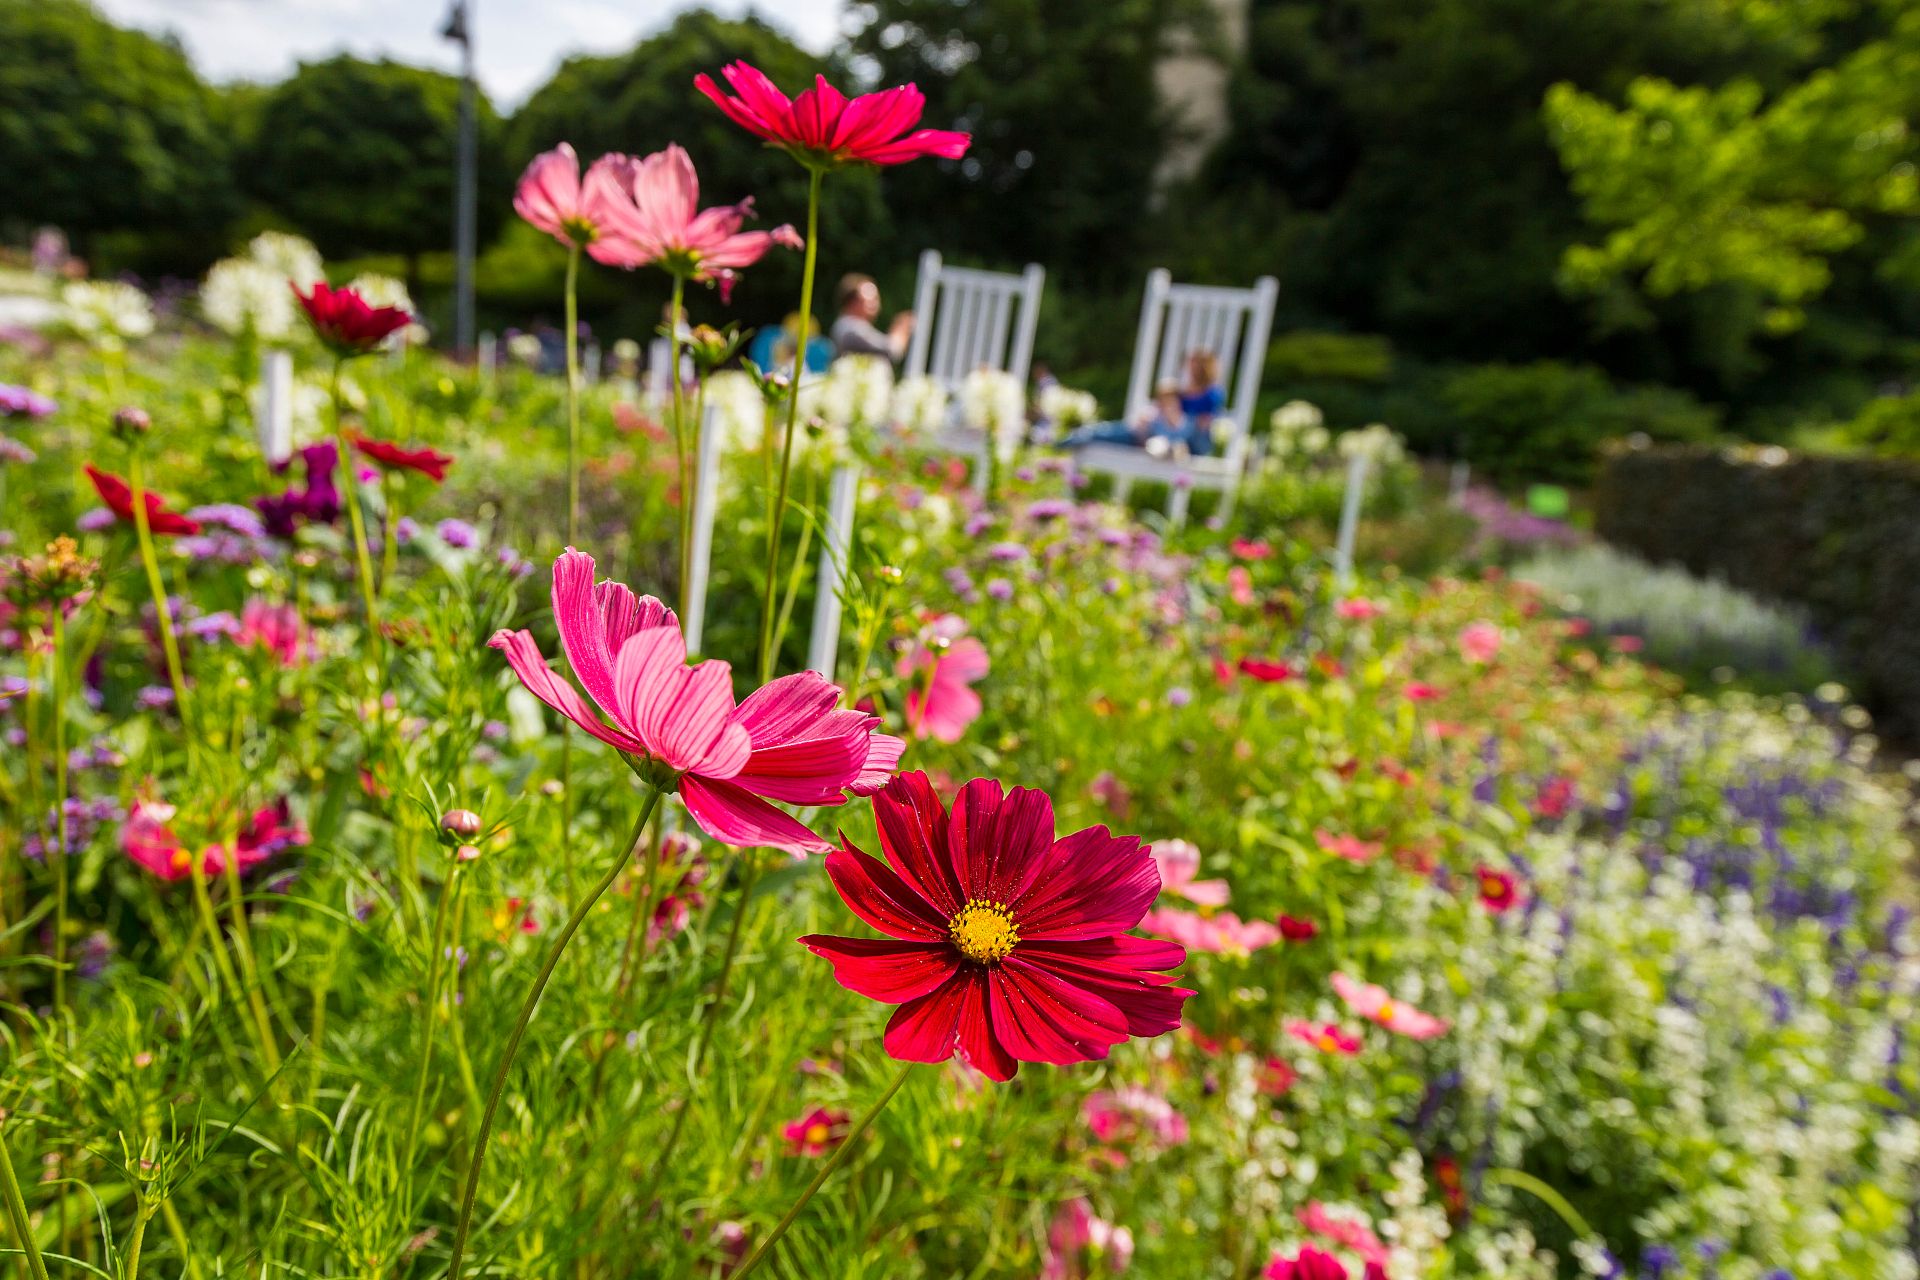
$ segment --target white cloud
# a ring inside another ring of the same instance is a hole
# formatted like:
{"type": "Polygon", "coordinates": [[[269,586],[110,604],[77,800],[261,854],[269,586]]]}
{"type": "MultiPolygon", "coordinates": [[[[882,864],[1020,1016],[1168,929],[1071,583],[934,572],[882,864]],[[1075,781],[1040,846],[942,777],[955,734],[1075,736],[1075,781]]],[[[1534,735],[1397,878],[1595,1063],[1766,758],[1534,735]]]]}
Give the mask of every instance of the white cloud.
{"type": "MultiPolygon", "coordinates": [[[[458,65],[458,50],[437,36],[449,7],[448,0],[96,0],[107,15],[119,23],[177,34],[201,71],[215,80],[277,80],[299,63],[345,50],[362,56],[385,56],[453,71],[458,65]]],[[[734,15],[756,10],[809,48],[825,51],[838,36],[843,0],[782,0],[778,7],[745,0],[716,0],[704,6],[671,0],[472,0],[479,79],[498,106],[517,106],[569,54],[616,52],[665,25],[678,12],[699,6],[734,15]]]]}

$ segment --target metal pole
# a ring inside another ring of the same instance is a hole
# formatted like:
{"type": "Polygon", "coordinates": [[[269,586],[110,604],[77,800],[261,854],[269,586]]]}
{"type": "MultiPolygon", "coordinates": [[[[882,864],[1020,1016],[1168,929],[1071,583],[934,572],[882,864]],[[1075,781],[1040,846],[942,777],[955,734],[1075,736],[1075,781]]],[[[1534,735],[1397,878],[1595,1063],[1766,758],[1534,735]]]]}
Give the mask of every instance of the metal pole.
{"type": "Polygon", "coordinates": [[[477,248],[477,97],[471,0],[456,0],[441,35],[462,46],[462,75],[457,144],[457,174],[455,220],[455,308],[454,345],[457,355],[465,356],[474,350],[475,330],[474,299],[474,264],[477,248]]]}

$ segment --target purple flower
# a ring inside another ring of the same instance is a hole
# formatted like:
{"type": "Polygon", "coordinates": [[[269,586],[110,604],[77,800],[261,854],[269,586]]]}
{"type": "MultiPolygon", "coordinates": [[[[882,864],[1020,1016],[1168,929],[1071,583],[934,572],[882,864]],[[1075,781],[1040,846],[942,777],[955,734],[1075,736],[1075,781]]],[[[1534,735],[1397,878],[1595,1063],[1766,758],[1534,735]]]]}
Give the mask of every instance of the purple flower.
{"type": "Polygon", "coordinates": [[[1005,578],[997,577],[986,582],[985,593],[992,599],[1003,602],[1010,600],[1014,594],[1013,584],[1005,578]]]}
{"type": "Polygon", "coordinates": [[[168,686],[150,685],[141,688],[136,695],[136,705],[143,709],[159,709],[172,705],[174,698],[173,691],[168,686]]]}
{"type": "Polygon", "coordinates": [[[54,401],[27,388],[8,384],[0,384],[0,417],[22,419],[38,419],[51,415],[58,407],[54,401]]]}
{"type": "Polygon", "coordinates": [[[994,517],[985,511],[976,513],[968,518],[963,527],[964,533],[970,538],[977,537],[994,523],[994,517]]]}
{"type": "Polygon", "coordinates": [[[469,549],[475,546],[478,540],[477,532],[471,524],[455,518],[449,518],[441,521],[436,527],[437,536],[448,546],[457,549],[469,549]]]}
{"type": "MultiPolygon", "coordinates": [[[[261,514],[266,532],[275,537],[291,540],[300,521],[322,524],[331,524],[342,512],[341,500],[334,478],[338,457],[335,445],[330,442],[321,442],[300,450],[298,455],[306,471],[304,488],[289,488],[280,494],[256,499],[255,505],[261,514]]],[[[291,464],[291,460],[275,468],[276,472],[284,471],[291,464]]]]}
{"type": "Polygon", "coordinates": [[[25,464],[35,461],[37,455],[29,447],[7,436],[0,435],[0,461],[25,464]]]}
{"type": "Polygon", "coordinates": [[[76,520],[76,528],[84,532],[97,532],[112,528],[117,522],[117,518],[111,510],[104,508],[95,508],[82,513],[76,520]]]}
{"type": "Polygon", "coordinates": [[[1190,704],[1192,696],[1190,690],[1183,686],[1177,686],[1167,691],[1166,700],[1169,705],[1176,708],[1184,707],[1190,704]]]}
{"type": "Polygon", "coordinates": [[[408,545],[417,537],[419,529],[418,523],[411,516],[403,516],[396,523],[394,527],[395,537],[398,545],[408,545]]]}
{"type": "Polygon", "coordinates": [[[230,611],[220,611],[199,617],[185,623],[182,629],[184,633],[198,639],[206,639],[216,637],[233,637],[240,632],[240,622],[230,611]]]}
{"type": "Polygon", "coordinates": [[[204,525],[218,525],[248,538],[263,538],[266,533],[264,523],[255,511],[239,504],[231,503],[217,503],[191,508],[186,515],[204,525]]]}
{"type": "Polygon", "coordinates": [[[1025,559],[1028,553],[1026,546],[1013,542],[1003,541],[991,545],[986,551],[990,559],[1002,562],[1012,562],[1025,559]]]}
{"type": "Polygon", "coordinates": [[[1036,521],[1046,521],[1070,514],[1074,509],[1075,504],[1064,498],[1049,498],[1035,501],[1027,507],[1026,513],[1029,518],[1036,521]]]}

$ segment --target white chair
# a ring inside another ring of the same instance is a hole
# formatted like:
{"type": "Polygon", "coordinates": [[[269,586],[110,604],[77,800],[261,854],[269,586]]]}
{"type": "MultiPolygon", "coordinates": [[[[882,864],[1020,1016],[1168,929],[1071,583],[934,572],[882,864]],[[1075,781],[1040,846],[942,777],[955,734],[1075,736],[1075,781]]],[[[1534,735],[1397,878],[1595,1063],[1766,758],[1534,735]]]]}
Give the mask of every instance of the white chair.
{"type": "MultiPolygon", "coordinates": [[[[928,376],[952,393],[957,392],[967,375],[982,368],[1009,373],[1024,387],[1028,380],[1045,270],[1038,264],[1029,264],[1021,274],[948,266],[936,250],[922,251],[915,295],[915,324],[903,370],[903,377],[928,376]]],[[[956,416],[936,439],[942,449],[974,459],[976,488],[985,489],[991,444],[982,431],[958,421],[956,416]]]]}
{"type": "Polygon", "coordinates": [[[1234,429],[1220,454],[1191,458],[1155,457],[1143,449],[1124,445],[1091,445],[1077,451],[1076,467],[1115,476],[1115,500],[1123,500],[1133,479],[1159,480],[1173,486],[1168,516],[1177,525],[1185,520],[1192,487],[1222,490],[1221,517],[1229,516],[1254,445],[1253,421],[1278,288],[1275,278],[1261,276],[1250,289],[1174,284],[1166,269],[1155,269],[1147,280],[1123,417],[1129,422],[1153,409],[1153,388],[1162,381],[1178,380],[1190,351],[1210,350],[1219,357],[1221,383],[1231,391],[1224,412],[1234,429]]]}

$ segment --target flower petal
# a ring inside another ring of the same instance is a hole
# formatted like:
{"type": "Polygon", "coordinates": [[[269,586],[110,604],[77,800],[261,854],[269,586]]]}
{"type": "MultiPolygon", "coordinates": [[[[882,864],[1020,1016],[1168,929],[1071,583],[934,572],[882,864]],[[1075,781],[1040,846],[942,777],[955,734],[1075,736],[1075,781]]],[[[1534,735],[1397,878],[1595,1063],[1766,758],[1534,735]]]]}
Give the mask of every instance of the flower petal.
{"type": "Polygon", "coordinates": [[[1026,881],[1032,892],[1015,907],[1022,939],[1037,940],[1089,939],[1121,933],[1135,926],[1151,906],[1161,887],[1158,868],[1137,837],[1113,837],[1105,826],[1096,826],[1059,839],[1047,852],[1038,871],[1026,881]]]}
{"type": "Polygon", "coordinates": [[[958,1052],[974,1067],[998,1082],[1012,1079],[1019,1064],[994,1039],[987,1004],[987,980],[983,971],[974,966],[962,966],[951,980],[925,996],[901,1006],[889,1022],[883,1042],[887,1054],[901,1061],[943,1062],[958,1052]]]}
{"type": "Polygon", "coordinates": [[[625,585],[611,581],[595,584],[596,565],[593,557],[570,547],[554,560],[551,599],[558,636],[569,664],[584,689],[607,715],[620,719],[622,714],[613,671],[615,654],[637,630],[666,626],[678,629],[678,620],[673,611],[652,596],[638,597],[625,585]]]}
{"type": "Polygon", "coordinates": [[[825,861],[827,873],[847,906],[867,924],[893,937],[908,941],[945,942],[948,938],[948,918],[885,864],[849,844],[831,848],[825,861]]]}
{"type": "Polygon", "coordinates": [[[679,794],[690,815],[713,838],[732,847],[775,847],[797,855],[828,850],[834,846],[789,815],[728,781],[688,773],[680,779],[679,794]]]}
{"type": "Polygon", "coordinates": [[[844,988],[871,999],[897,1004],[923,997],[949,980],[960,965],[952,947],[945,943],[908,943],[885,939],[857,939],[812,934],[798,940],[803,946],[834,963],[835,978],[844,988]]]}
{"type": "Polygon", "coordinates": [[[990,978],[991,1009],[996,1037],[1017,1059],[1063,1065],[1107,1056],[1109,1048],[1129,1038],[1125,1015],[1102,995],[1039,966],[1021,961],[1016,951],[992,971],[990,978]]]}
{"type": "Polygon", "coordinates": [[[947,812],[924,772],[916,771],[899,775],[872,799],[881,848],[893,870],[923,899],[932,905],[943,921],[951,919],[965,903],[966,897],[951,859],[947,812]]]}
{"type": "Polygon", "coordinates": [[[593,736],[623,752],[646,755],[647,747],[638,739],[602,723],[591,707],[570,684],[549,669],[531,633],[525,630],[514,632],[502,630],[490,639],[489,646],[503,651],[510,666],[530,692],[593,736]]]}
{"type": "MultiPolygon", "coordinates": [[[[965,784],[955,801],[947,842],[966,897],[1011,905],[1019,901],[1045,866],[1053,835],[1053,812],[1050,798],[1042,791],[1018,787],[1004,794],[998,781],[978,778],[965,784]]],[[[1019,919],[1022,936],[1026,935],[1025,919],[1019,919]]]]}

